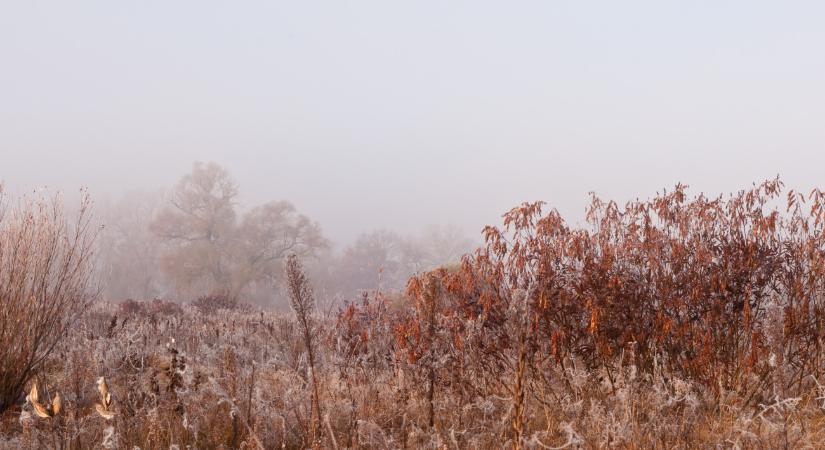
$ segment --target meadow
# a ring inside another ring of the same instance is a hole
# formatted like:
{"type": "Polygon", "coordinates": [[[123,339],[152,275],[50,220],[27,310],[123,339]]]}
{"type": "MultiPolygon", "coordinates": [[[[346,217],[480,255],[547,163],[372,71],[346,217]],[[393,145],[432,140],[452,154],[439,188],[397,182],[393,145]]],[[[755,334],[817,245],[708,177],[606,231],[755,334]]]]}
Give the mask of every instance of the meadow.
{"type": "Polygon", "coordinates": [[[0,321],[0,357],[4,360],[0,443],[4,448],[243,449],[476,449],[823,448],[825,437],[825,232],[825,193],[787,191],[777,178],[728,196],[690,195],[685,186],[622,205],[593,197],[584,226],[574,227],[543,203],[525,203],[506,213],[500,226],[484,228],[485,244],[456,263],[415,274],[403,291],[371,291],[339,303],[321,301],[299,256],[288,256],[282,266],[290,310],[278,312],[244,302],[243,296],[209,291],[182,303],[153,298],[103,302],[86,295],[90,273],[84,251],[91,251],[83,221],[61,229],[61,211],[25,204],[4,217],[0,240],[0,283],[3,305],[0,321]]]}

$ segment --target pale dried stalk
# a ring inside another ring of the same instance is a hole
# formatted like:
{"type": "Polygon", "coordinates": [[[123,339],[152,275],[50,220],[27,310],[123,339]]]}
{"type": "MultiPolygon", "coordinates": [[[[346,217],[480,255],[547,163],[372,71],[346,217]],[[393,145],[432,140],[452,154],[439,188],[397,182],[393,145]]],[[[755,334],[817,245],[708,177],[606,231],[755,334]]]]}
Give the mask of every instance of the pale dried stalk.
{"type": "Polygon", "coordinates": [[[301,329],[303,339],[307,352],[309,369],[311,373],[312,393],[312,407],[315,418],[314,428],[312,434],[313,441],[317,440],[318,434],[322,428],[320,399],[316,369],[316,353],[314,335],[314,324],[313,317],[315,302],[311,286],[303,270],[302,264],[296,255],[292,255],[287,258],[286,268],[288,288],[291,305],[301,329]]]}

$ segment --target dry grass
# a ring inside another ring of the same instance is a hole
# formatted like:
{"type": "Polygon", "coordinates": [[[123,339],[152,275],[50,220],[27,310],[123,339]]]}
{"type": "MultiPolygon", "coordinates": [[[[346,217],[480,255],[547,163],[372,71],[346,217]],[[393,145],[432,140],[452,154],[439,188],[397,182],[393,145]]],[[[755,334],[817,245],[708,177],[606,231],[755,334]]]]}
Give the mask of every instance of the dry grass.
{"type": "MultiPolygon", "coordinates": [[[[99,304],[71,331],[39,377],[51,393],[62,396],[62,412],[50,418],[39,418],[30,405],[18,405],[2,417],[3,448],[264,448],[311,448],[314,435],[313,390],[300,328],[291,318],[271,313],[220,310],[207,314],[188,304],[169,316],[123,313],[116,305],[99,304]],[[105,397],[112,420],[99,412],[105,397]],[[97,383],[100,375],[106,376],[106,395],[97,383]]],[[[792,394],[782,394],[779,379],[765,387],[765,401],[749,402],[736,392],[719,392],[692,381],[664,377],[661,373],[643,374],[632,364],[625,364],[609,378],[604,370],[587,370],[583,362],[572,357],[564,364],[525,374],[523,448],[818,448],[825,435],[825,387],[812,378],[792,394]]],[[[320,333],[318,381],[325,431],[319,436],[323,448],[465,448],[496,449],[512,445],[512,396],[503,383],[491,383],[488,376],[468,370],[454,374],[441,369],[456,362],[438,361],[431,428],[429,370],[410,363],[405,353],[397,351],[394,327],[380,298],[343,313],[340,318],[318,318],[320,333]]]]}

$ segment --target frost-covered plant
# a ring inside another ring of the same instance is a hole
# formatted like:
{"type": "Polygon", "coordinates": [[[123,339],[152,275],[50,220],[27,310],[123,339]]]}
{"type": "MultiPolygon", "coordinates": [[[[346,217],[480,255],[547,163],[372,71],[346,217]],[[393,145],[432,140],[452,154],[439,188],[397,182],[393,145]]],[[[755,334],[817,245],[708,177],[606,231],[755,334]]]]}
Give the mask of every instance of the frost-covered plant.
{"type": "Polygon", "coordinates": [[[23,388],[41,368],[70,327],[94,297],[92,290],[93,262],[93,245],[96,234],[90,223],[91,202],[85,192],[76,219],[70,224],[65,216],[61,198],[28,197],[21,199],[17,205],[5,212],[0,204],[0,414],[22,397],[23,388]]]}

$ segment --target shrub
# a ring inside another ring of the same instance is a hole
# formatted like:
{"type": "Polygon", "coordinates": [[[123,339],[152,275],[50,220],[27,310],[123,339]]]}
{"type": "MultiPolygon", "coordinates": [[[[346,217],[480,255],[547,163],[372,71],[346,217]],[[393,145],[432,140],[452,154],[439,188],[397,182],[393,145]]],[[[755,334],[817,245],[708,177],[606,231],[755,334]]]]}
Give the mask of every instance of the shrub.
{"type": "Polygon", "coordinates": [[[19,400],[27,382],[34,376],[77,317],[94,297],[91,287],[93,246],[96,233],[90,225],[90,199],[85,193],[76,220],[70,226],[65,219],[61,198],[25,198],[0,218],[0,363],[0,413],[19,400]]]}
{"type": "Polygon", "coordinates": [[[138,301],[131,299],[126,299],[119,303],[118,306],[121,313],[128,316],[131,315],[141,315],[145,314],[145,306],[143,302],[138,301]]]}
{"type": "Polygon", "coordinates": [[[175,302],[156,298],[149,302],[148,303],[148,313],[163,316],[180,316],[183,312],[180,304],[175,302]]]}
{"type": "Polygon", "coordinates": [[[236,298],[226,293],[220,292],[199,296],[192,304],[200,311],[204,313],[213,313],[220,309],[226,309],[231,310],[236,309],[239,305],[236,298]]]}
{"type": "MultiPolygon", "coordinates": [[[[511,394],[513,405],[514,448],[520,447],[527,370],[539,377],[557,365],[566,371],[565,364],[582,364],[590,371],[602,374],[615,393],[617,374],[630,365],[644,376],[691,380],[719,394],[733,390],[752,403],[773,384],[779,393],[797,392],[824,370],[822,354],[825,311],[825,193],[815,190],[807,197],[793,191],[787,194],[785,208],[780,208],[782,184],[777,178],[725,198],[687,197],[684,185],[647,201],[632,201],[623,206],[594,197],[587,215],[587,228],[570,228],[556,211],[542,214],[542,203],[526,203],[504,215],[504,228],[486,227],[486,246],[465,260],[459,272],[436,271],[412,280],[410,294],[433,304],[425,288],[437,277],[448,290],[440,295],[442,322],[437,327],[451,334],[455,345],[438,354],[453,356],[444,361],[472,358],[482,374],[511,394]],[[776,371],[777,361],[784,364],[781,372],[776,371]]],[[[399,331],[399,343],[413,354],[423,354],[439,345],[433,338],[433,318],[430,309],[416,304],[416,315],[399,331]]]]}

